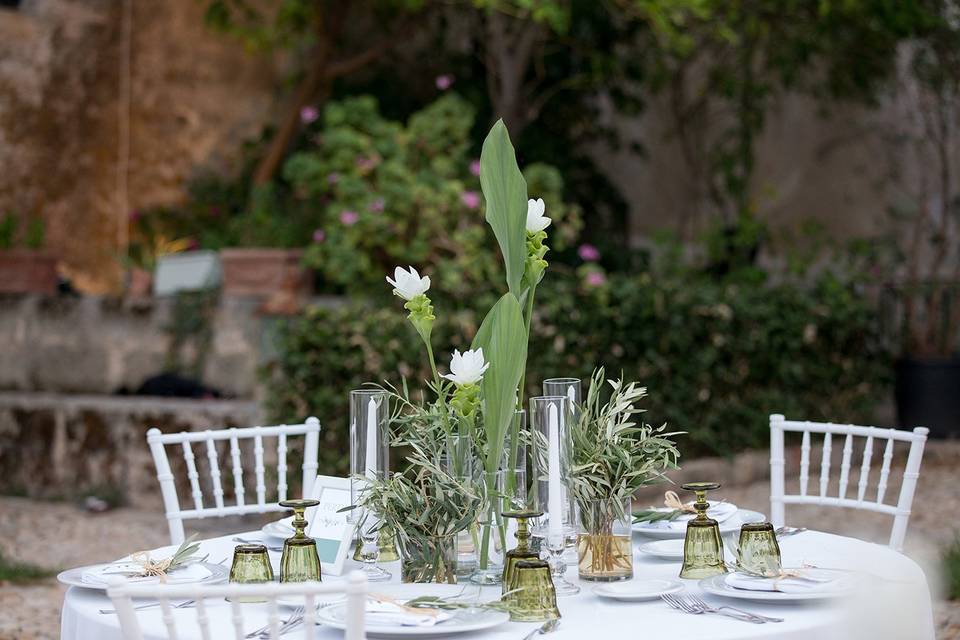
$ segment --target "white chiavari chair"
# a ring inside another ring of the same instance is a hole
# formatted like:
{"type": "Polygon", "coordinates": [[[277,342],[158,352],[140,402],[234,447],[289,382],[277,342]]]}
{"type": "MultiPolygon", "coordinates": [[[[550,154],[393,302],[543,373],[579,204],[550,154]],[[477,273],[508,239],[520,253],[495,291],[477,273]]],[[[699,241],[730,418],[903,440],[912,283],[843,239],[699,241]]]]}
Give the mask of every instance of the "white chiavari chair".
{"type": "Polygon", "coordinates": [[[928,432],[927,428],[919,427],[909,431],[862,426],[787,420],[781,414],[772,414],[770,418],[771,444],[771,521],[777,528],[784,525],[785,504],[803,504],[855,508],[892,515],[894,520],[888,546],[898,551],[902,550],[928,432]],[[799,484],[799,494],[785,494],[785,432],[802,432],[799,484]],[[907,457],[899,493],[895,504],[886,502],[887,488],[890,483],[895,446],[899,442],[909,445],[907,457]],[[810,467],[812,434],[822,435],[820,470],[819,478],[814,479],[815,491],[810,491],[810,467]],[[840,471],[835,492],[831,491],[831,459],[835,437],[843,439],[840,471]],[[881,465],[875,490],[870,488],[874,448],[878,443],[882,445],[881,465]],[[855,449],[859,451],[859,468],[855,496],[848,497],[855,449]],[[863,440],[862,446],[855,444],[855,440],[863,440]]]}
{"type": "Polygon", "coordinates": [[[185,538],[183,520],[278,511],[286,511],[276,503],[287,499],[288,441],[290,437],[304,436],[303,460],[301,466],[304,491],[312,489],[317,474],[319,434],[321,427],[317,418],[311,417],[305,423],[296,425],[261,426],[163,434],[158,428],[151,428],[147,433],[147,440],[156,468],[169,527],[172,544],[180,544],[185,538]],[[178,448],[183,458],[191,490],[193,509],[181,509],[175,481],[167,454],[167,446],[178,448]],[[242,464],[241,445],[245,442],[252,442],[254,461],[255,503],[247,499],[242,464]],[[217,444],[228,440],[234,500],[234,504],[226,504],[217,444]],[[267,480],[265,460],[265,439],[276,439],[276,500],[267,501],[267,480]],[[209,495],[205,497],[196,459],[198,455],[205,457],[209,484],[212,489],[212,502],[209,495]],[[203,451],[195,453],[192,446],[203,444],[203,451]]]}
{"type": "MultiPolygon", "coordinates": [[[[118,578],[106,590],[115,607],[124,640],[143,640],[144,635],[132,598],[143,598],[158,601],[167,638],[173,640],[198,634],[204,640],[245,640],[251,632],[263,628],[263,634],[255,637],[278,640],[289,613],[279,609],[278,598],[304,598],[303,622],[296,628],[297,636],[311,640],[316,637],[316,605],[328,596],[346,594],[345,640],[365,640],[364,624],[366,601],[367,581],[362,572],[355,571],[344,581],[325,583],[320,582],[204,585],[200,584],[174,584],[135,585],[118,578]],[[244,613],[266,611],[265,627],[261,617],[254,623],[245,622],[244,613]],[[192,600],[196,603],[189,607],[175,607],[174,600],[192,600]],[[265,604],[243,604],[240,599],[266,600],[265,604]],[[229,614],[221,616],[216,613],[221,607],[229,607],[229,614]]],[[[160,629],[150,629],[150,635],[155,636],[160,629]]]]}

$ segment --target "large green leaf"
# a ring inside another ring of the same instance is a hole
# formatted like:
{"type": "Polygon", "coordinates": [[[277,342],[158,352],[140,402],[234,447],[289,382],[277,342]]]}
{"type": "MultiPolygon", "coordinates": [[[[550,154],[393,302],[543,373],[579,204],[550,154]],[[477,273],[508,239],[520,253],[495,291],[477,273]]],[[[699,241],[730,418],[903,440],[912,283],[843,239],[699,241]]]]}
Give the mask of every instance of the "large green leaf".
{"type": "Polygon", "coordinates": [[[523,275],[526,256],[526,229],[527,187],[526,182],[517,164],[515,153],[507,129],[502,120],[498,120],[487,135],[482,147],[480,180],[486,204],[486,219],[493,230],[504,258],[507,284],[510,292],[516,297],[520,297],[520,283],[523,275]]]}
{"type": "Polygon", "coordinates": [[[482,348],[486,361],[491,363],[482,380],[484,426],[488,444],[486,467],[489,472],[496,471],[501,457],[505,438],[516,410],[518,384],[525,369],[527,353],[527,342],[522,313],[519,303],[513,294],[507,293],[493,306],[484,319],[473,342],[472,348],[482,348]]]}

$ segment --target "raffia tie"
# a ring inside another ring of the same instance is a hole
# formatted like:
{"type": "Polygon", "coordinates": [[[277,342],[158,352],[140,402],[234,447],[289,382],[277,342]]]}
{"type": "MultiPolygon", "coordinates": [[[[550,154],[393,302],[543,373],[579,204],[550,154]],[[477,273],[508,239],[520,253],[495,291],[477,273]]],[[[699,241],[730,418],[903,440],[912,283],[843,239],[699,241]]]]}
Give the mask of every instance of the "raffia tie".
{"type": "Polygon", "coordinates": [[[691,502],[686,504],[681,501],[677,493],[671,490],[667,490],[664,495],[664,505],[668,508],[687,513],[696,513],[696,510],[691,502]]]}
{"type": "Polygon", "coordinates": [[[162,584],[166,582],[167,570],[169,569],[173,559],[173,557],[158,561],[153,561],[147,551],[142,551],[131,554],[131,561],[141,566],[142,570],[141,577],[159,577],[162,584]]]}

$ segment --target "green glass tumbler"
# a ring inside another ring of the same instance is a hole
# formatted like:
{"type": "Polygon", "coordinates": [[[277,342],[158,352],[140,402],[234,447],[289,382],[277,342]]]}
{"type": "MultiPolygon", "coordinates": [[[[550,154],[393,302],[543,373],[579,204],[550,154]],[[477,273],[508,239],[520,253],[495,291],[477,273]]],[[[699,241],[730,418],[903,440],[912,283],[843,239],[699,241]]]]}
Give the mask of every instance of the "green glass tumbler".
{"type": "MultiPolygon", "coordinates": [[[[265,583],[273,581],[274,577],[266,546],[258,544],[243,544],[235,547],[234,554],[229,576],[230,583],[247,584],[265,583]]],[[[239,602],[265,602],[265,598],[241,598],[239,602]]]]}
{"type": "Polygon", "coordinates": [[[307,508],[319,505],[319,501],[307,499],[282,501],[279,506],[293,509],[296,515],[292,524],[295,530],[294,536],[285,540],[281,559],[280,576],[280,582],[290,582],[321,581],[321,571],[320,562],[315,540],[305,535],[304,530],[308,524],[304,517],[304,513],[307,508]]]}
{"type": "Polygon", "coordinates": [[[507,592],[513,592],[510,620],[522,622],[538,622],[557,619],[561,617],[557,604],[556,594],[549,565],[541,559],[518,561],[514,566],[507,592]]]}
{"type": "Polygon", "coordinates": [[[683,563],[679,577],[689,579],[701,579],[726,573],[727,569],[724,561],[723,546],[719,531],[719,525],[717,521],[706,516],[709,504],[706,500],[706,492],[720,487],[720,483],[698,482],[684,484],[681,488],[696,492],[697,500],[694,505],[698,515],[688,522],[685,539],[683,563]]]}
{"type": "Polygon", "coordinates": [[[737,556],[737,563],[740,568],[749,573],[771,576],[779,576],[782,569],[781,554],[773,525],[769,522],[744,524],[741,528],[737,556]]]}

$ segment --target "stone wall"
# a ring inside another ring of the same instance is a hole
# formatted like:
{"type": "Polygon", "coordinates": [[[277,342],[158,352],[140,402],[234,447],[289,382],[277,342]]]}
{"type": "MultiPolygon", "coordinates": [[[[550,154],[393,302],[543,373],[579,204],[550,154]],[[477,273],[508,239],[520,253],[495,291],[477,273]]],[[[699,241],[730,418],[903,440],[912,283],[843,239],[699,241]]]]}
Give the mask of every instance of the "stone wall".
{"type": "Polygon", "coordinates": [[[165,0],[158,2],[135,0],[24,0],[18,9],[0,9],[0,211],[44,218],[47,228],[47,247],[60,256],[62,270],[85,292],[117,290],[120,272],[117,259],[128,214],[138,208],[181,201],[184,181],[199,165],[230,172],[243,140],[256,134],[270,116],[278,74],[269,59],[247,53],[237,41],[211,32],[203,24],[204,3],[193,0],[165,0]],[[129,112],[120,100],[123,44],[121,21],[125,5],[131,16],[129,112]],[[119,159],[125,156],[119,135],[126,123],[129,127],[129,166],[122,172],[119,159]],[[127,182],[128,202],[123,202],[121,183],[127,182]]]}
{"type": "MultiPolygon", "coordinates": [[[[109,394],[123,387],[133,392],[148,377],[163,371],[170,344],[169,324],[174,302],[172,298],[151,298],[133,306],[118,298],[94,296],[1,296],[0,302],[0,389],[6,390],[109,394]]],[[[203,371],[202,382],[231,396],[253,399],[257,386],[257,369],[264,357],[273,320],[257,314],[258,300],[223,296],[216,307],[212,320],[213,337],[203,371]]]]}
{"type": "MultiPolygon", "coordinates": [[[[126,501],[150,500],[149,506],[160,505],[155,468],[146,441],[146,430],[155,426],[165,432],[203,430],[209,428],[239,427],[260,424],[262,419],[256,403],[244,401],[189,400],[148,397],[130,398],[88,395],[0,392],[0,493],[25,495],[41,498],[74,498],[93,492],[108,491],[126,501]]],[[[178,477],[186,479],[182,464],[174,450],[171,454],[178,477]]],[[[189,497],[187,486],[180,486],[181,497],[189,497]]]]}

